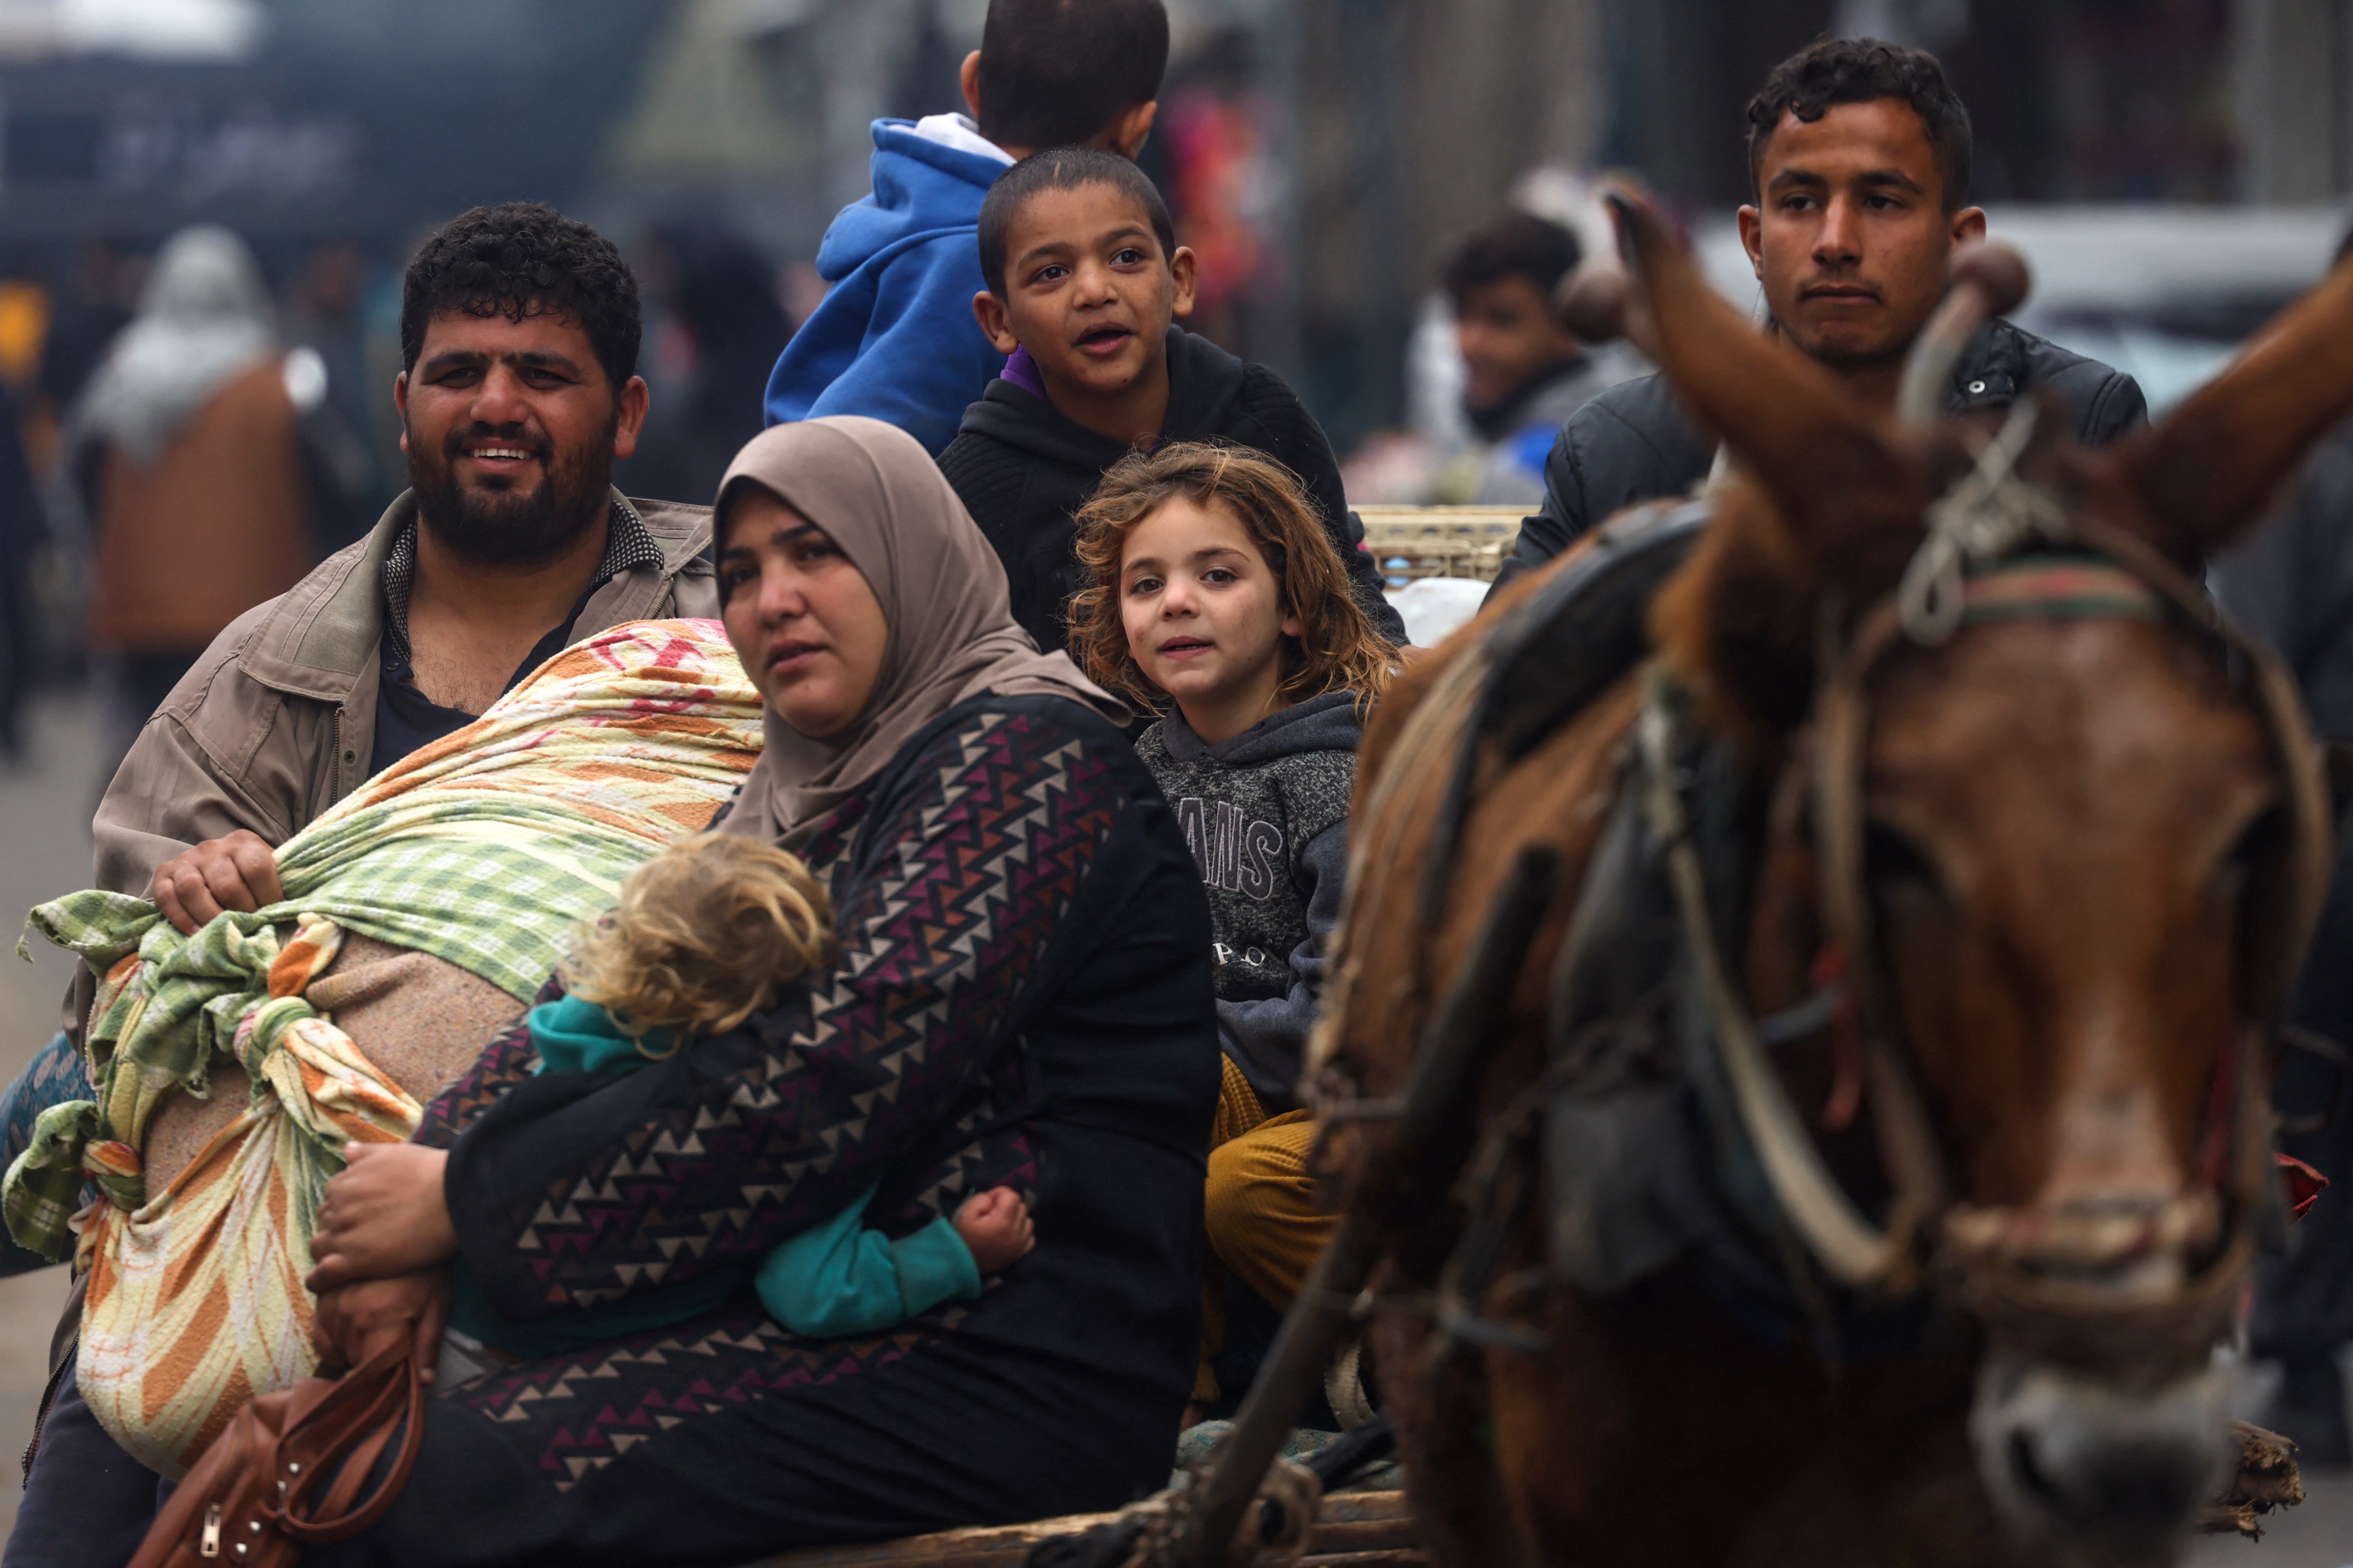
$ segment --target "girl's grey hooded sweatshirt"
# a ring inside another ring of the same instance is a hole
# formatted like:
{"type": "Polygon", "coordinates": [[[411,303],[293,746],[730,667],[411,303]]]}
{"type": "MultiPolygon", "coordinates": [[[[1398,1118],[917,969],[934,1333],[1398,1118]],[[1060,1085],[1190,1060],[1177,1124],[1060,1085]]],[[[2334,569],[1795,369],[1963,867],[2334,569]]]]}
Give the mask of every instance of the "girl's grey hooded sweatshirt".
{"type": "Polygon", "coordinates": [[[1175,710],[1140,735],[1136,748],[1172,806],[1204,878],[1212,914],[1214,971],[1221,1045],[1272,1113],[1293,1108],[1324,979],[1325,948],[1340,915],[1346,855],[1346,826],[1360,730],[1354,692],[1334,692],[1293,705],[1217,746],[1208,746],[1175,710]]]}

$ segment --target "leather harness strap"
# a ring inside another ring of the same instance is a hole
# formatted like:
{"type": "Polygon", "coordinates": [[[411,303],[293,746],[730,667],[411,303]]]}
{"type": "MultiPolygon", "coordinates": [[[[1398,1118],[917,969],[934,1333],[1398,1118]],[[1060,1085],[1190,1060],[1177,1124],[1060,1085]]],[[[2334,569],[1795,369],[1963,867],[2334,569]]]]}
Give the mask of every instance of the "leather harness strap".
{"type": "Polygon", "coordinates": [[[1820,1155],[1734,985],[1707,908],[1704,874],[1676,785],[1674,697],[1662,674],[1654,668],[1636,733],[1642,765],[1639,778],[1651,829],[1665,847],[1667,872],[1708,1010],[1734,1105],[1784,1215],[1824,1269],[1844,1285],[1903,1290],[1915,1275],[1911,1229],[1927,1205],[1926,1194],[1899,1190],[1895,1213],[1907,1222],[1882,1229],[1862,1215],[1820,1155]]]}

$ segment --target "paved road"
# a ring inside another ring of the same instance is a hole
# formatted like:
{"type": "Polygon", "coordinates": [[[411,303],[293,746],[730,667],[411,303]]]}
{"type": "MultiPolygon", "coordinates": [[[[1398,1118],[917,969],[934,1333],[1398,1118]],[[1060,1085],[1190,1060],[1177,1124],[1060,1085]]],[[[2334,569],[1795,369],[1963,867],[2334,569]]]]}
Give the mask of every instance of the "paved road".
{"type": "MultiPolygon", "coordinates": [[[[24,911],[41,900],[85,886],[91,868],[88,822],[94,798],[95,729],[81,700],[56,702],[37,712],[31,726],[33,765],[12,772],[0,767],[0,1079],[12,1079],[55,1031],[58,1003],[71,968],[64,954],[34,939],[29,964],[14,957],[14,939],[24,911]]],[[[27,1440],[46,1379],[47,1344],[69,1286],[62,1268],[0,1280],[0,1530],[13,1523],[19,1492],[16,1460],[27,1440]]]]}

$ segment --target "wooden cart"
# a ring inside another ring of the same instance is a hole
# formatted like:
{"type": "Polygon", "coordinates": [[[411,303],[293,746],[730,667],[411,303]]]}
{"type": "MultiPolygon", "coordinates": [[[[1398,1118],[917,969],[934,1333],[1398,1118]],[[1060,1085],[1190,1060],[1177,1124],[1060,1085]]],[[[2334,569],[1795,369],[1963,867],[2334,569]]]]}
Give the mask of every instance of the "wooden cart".
{"type": "MultiPolygon", "coordinates": [[[[1012,1526],[967,1529],[860,1546],[808,1549],[765,1560],[758,1568],[1018,1568],[1037,1542],[1054,1536],[1074,1534],[1118,1517],[1103,1514],[1072,1516],[1012,1526]]],[[[1322,1498],[1300,1568],[1425,1568],[1429,1562],[1402,1492],[1335,1493],[1322,1498]]]]}

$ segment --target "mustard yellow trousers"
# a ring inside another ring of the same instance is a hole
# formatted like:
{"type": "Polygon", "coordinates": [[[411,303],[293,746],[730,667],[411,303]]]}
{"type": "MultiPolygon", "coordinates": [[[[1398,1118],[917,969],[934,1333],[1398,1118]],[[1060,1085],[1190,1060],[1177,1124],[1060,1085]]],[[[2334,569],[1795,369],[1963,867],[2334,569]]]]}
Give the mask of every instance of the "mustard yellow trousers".
{"type": "Polygon", "coordinates": [[[1287,1310],[1306,1275],[1337,1224],[1337,1216],[1318,1208],[1307,1161],[1316,1128],[1309,1111],[1298,1110],[1270,1118],[1240,1069],[1229,1059],[1223,1063],[1223,1080],[1208,1163],[1206,1224],[1211,1256],[1205,1296],[1202,1366],[1197,1378],[1196,1399],[1214,1400],[1218,1388],[1207,1363],[1224,1342],[1221,1268],[1281,1310],[1287,1310]]]}

